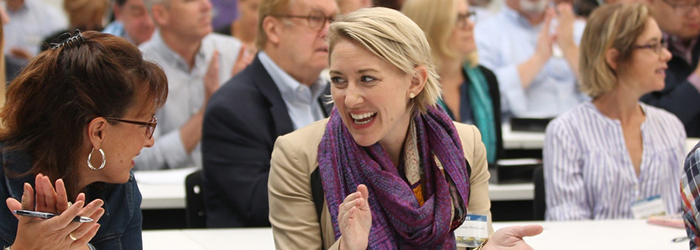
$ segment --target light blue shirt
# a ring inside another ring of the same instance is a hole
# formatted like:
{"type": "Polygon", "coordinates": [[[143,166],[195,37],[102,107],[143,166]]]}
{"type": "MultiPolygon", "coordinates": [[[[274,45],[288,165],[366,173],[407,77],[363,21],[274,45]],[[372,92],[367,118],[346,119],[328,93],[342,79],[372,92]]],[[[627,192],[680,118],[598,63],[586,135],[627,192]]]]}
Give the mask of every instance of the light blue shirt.
{"type": "MultiPolygon", "coordinates": [[[[67,28],[67,23],[59,11],[44,3],[33,0],[25,0],[24,5],[14,12],[8,10],[8,15],[11,21],[3,26],[3,31],[5,43],[5,54],[9,56],[9,49],[16,47],[26,49],[33,57],[38,54],[41,44],[45,38],[67,28]]],[[[6,3],[3,0],[3,5],[6,3]]]]}
{"type": "Polygon", "coordinates": [[[635,201],[655,196],[661,196],[666,214],[679,213],[681,208],[680,189],[680,178],[684,160],[685,130],[679,119],[667,111],[640,103],[646,117],[641,126],[642,145],[643,149],[639,175],[637,175],[628,151],[620,121],[612,119],[604,115],[590,102],[585,102],[552,121],[547,127],[543,150],[546,197],[546,220],[633,219],[632,205],[635,201]]]}
{"type": "MultiPolygon", "coordinates": [[[[563,56],[555,52],[536,76],[531,84],[527,89],[523,89],[517,69],[518,65],[526,61],[534,55],[539,32],[543,25],[533,26],[522,16],[504,4],[500,13],[489,19],[476,25],[475,34],[479,56],[479,63],[493,71],[499,82],[503,114],[507,116],[524,117],[554,117],[572,108],[581,102],[589,98],[578,91],[576,76],[563,56]]],[[[578,43],[585,27],[585,22],[577,21],[574,26],[574,41],[578,43]]],[[[555,26],[554,19],[551,26],[555,26]]]]}
{"type": "Polygon", "coordinates": [[[139,46],[144,55],[145,59],[157,63],[163,68],[168,80],[169,93],[165,105],[156,114],[158,125],[154,133],[155,143],[153,147],[142,149],[141,153],[136,159],[135,169],[140,170],[154,170],[180,168],[194,166],[202,168],[200,143],[190,154],[187,154],[180,135],[180,129],[190,118],[201,110],[205,102],[205,92],[203,80],[215,49],[219,51],[219,83],[223,84],[232,77],[231,72],[241,45],[240,41],[229,36],[225,36],[212,33],[203,38],[199,50],[195,56],[194,66],[190,69],[187,62],[182,57],[167,46],[157,30],[151,39],[139,46]]]}
{"type": "Polygon", "coordinates": [[[128,35],[125,31],[124,26],[122,22],[118,20],[115,20],[107,25],[102,31],[104,33],[110,34],[116,36],[124,38],[130,42],[130,43],[135,44],[134,42],[128,35]]]}
{"type": "Polygon", "coordinates": [[[275,83],[281,94],[286,106],[295,130],[306,126],[325,117],[323,111],[323,107],[319,100],[328,83],[328,82],[319,77],[310,87],[300,83],[278,66],[266,53],[261,51],[258,55],[260,61],[275,83]]]}

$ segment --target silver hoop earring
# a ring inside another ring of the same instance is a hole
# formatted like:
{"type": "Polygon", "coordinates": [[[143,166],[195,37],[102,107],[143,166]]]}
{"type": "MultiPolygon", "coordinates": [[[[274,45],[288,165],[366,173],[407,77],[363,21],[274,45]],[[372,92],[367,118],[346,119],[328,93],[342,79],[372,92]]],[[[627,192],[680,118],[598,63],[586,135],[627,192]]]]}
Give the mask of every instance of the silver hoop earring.
{"type": "Polygon", "coordinates": [[[98,149],[102,157],[102,161],[100,166],[99,168],[95,168],[91,163],[92,153],[93,153],[95,148],[93,148],[90,153],[88,157],[87,162],[89,168],[96,171],[104,168],[106,163],[106,160],[104,151],[102,149],[98,149]]]}

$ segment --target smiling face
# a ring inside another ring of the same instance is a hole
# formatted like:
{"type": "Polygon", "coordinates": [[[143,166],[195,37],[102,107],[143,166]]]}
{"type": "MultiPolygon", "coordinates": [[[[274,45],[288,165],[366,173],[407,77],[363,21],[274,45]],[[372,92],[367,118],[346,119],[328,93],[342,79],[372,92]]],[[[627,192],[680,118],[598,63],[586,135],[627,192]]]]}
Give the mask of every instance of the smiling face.
{"type": "MultiPolygon", "coordinates": [[[[468,55],[476,50],[476,44],[474,38],[474,22],[468,18],[464,19],[457,19],[448,41],[449,48],[463,58],[468,56],[468,55]]],[[[457,16],[466,16],[469,12],[469,7],[466,0],[458,0],[457,3],[457,16]]]]}
{"type": "Polygon", "coordinates": [[[395,66],[381,59],[363,47],[346,39],[339,39],[335,45],[330,56],[330,73],[332,85],[331,89],[333,101],[339,112],[343,122],[356,142],[361,146],[369,146],[379,142],[385,149],[403,145],[411,116],[409,95],[411,92],[417,95],[420,91],[420,84],[413,84],[412,75],[406,74],[395,66]]]}
{"type": "MultiPolygon", "coordinates": [[[[656,53],[653,48],[643,48],[637,47],[628,62],[623,64],[619,73],[619,78],[622,82],[629,78],[633,82],[638,83],[641,94],[662,90],[664,88],[665,72],[667,68],[667,63],[671,58],[671,53],[666,49],[662,47],[660,53],[656,53]]],[[[651,47],[660,46],[662,39],[662,34],[657,24],[652,17],[647,21],[645,30],[635,41],[635,46],[649,46],[651,47]]]]}
{"type": "MultiPolygon", "coordinates": [[[[105,182],[112,183],[124,183],[128,181],[130,175],[130,171],[134,166],[134,160],[144,147],[152,147],[155,139],[147,137],[146,132],[148,126],[122,122],[117,122],[113,123],[107,123],[103,132],[104,140],[100,148],[105,152],[106,164],[104,168],[95,173],[102,175],[101,179],[105,182]]],[[[144,113],[138,104],[135,108],[131,108],[122,119],[126,120],[142,122],[150,122],[155,112],[155,108],[144,113]]],[[[100,166],[102,158],[97,150],[94,150],[91,164],[96,168],[100,166]]]]}

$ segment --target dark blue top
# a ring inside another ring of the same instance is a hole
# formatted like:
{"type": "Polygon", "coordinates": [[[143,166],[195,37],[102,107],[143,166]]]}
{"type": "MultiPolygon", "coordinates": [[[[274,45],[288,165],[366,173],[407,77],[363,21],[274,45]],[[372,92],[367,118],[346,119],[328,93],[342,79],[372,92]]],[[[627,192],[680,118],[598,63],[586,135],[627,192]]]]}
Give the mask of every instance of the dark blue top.
{"type": "MultiPolygon", "coordinates": [[[[128,183],[119,184],[94,183],[85,188],[86,204],[97,198],[104,200],[105,213],[98,222],[101,226],[95,237],[89,242],[98,249],[142,249],[142,217],[140,206],[142,198],[132,172],[128,183]]],[[[13,178],[7,176],[5,171],[10,170],[15,173],[27,173],[32,166],[30,157],[25,152],[11,151],[5,148],[4,144],[0,143],[0,156],[1,160],[0,173],[0,197],[3,201],[10,197],[20,200],[23,193],[23,183],[27,182],[34,186],[34,175],[26,175],[13,178]]],[[[0,207],[0,247],[11,245],[15,239],[18,221],[3,203],[0,207]]]]}
{"type": "Polygon", "coordinates": [[[700,103],[697,101],[700,100],[700,93],[687,79],[695,71],[700,59],[700,42],[696,42],[695,46],[692,50],[692,63],[688,62],[680,55],[671,50],[673,56],[669,62],[666,71],[665,85],[663,90],[650,93],[642,97],[641,101],[654,106],[662,108],[672,113],[678,117],[684,125],[688,137],[700,137],[700,103]]]}

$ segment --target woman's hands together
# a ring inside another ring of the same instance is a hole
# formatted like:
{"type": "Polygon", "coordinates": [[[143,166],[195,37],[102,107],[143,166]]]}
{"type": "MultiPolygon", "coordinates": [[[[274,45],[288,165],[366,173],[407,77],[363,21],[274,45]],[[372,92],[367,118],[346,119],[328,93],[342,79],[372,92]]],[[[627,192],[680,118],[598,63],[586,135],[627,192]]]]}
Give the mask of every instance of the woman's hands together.
{"type": "Polygon", "coordinates": [[[368,189],[363,183],[357,186],[357,191],[347,196],[343,202],[339,207],[338,216],[339,226],[342,237],[340,239],[340,249],[348,250],[357,249],[366,249],[368,245],[368,239],[370,230],[372,223],[372,216],[368,200],[368,189]]]}
{"type": "Polygon", "coordinates": [[[98,198],[86,206],[84,206],[86,196],[82,193],[77,196],[75,204],[69,206],[65,185],[61,179],[56,181],[56,189],[54,189],[48,177],[38,174],[35,179],[36,201],[34,191],[30,184],[25,183],[21,202],[13,198],[7,198],[6,203],[10,211],[22,209],[61,214],[50,219],[46,219],[15,215],[19,220],[16,237],[12,249],[87,249],[87,244],[96,234],[100,226],[97,222],[104,213],[102,206],[104,202],[98,198]],[[74,216],[83,216],[92,218],[93,222],[84,223],[72,222],[74,216]]]}

